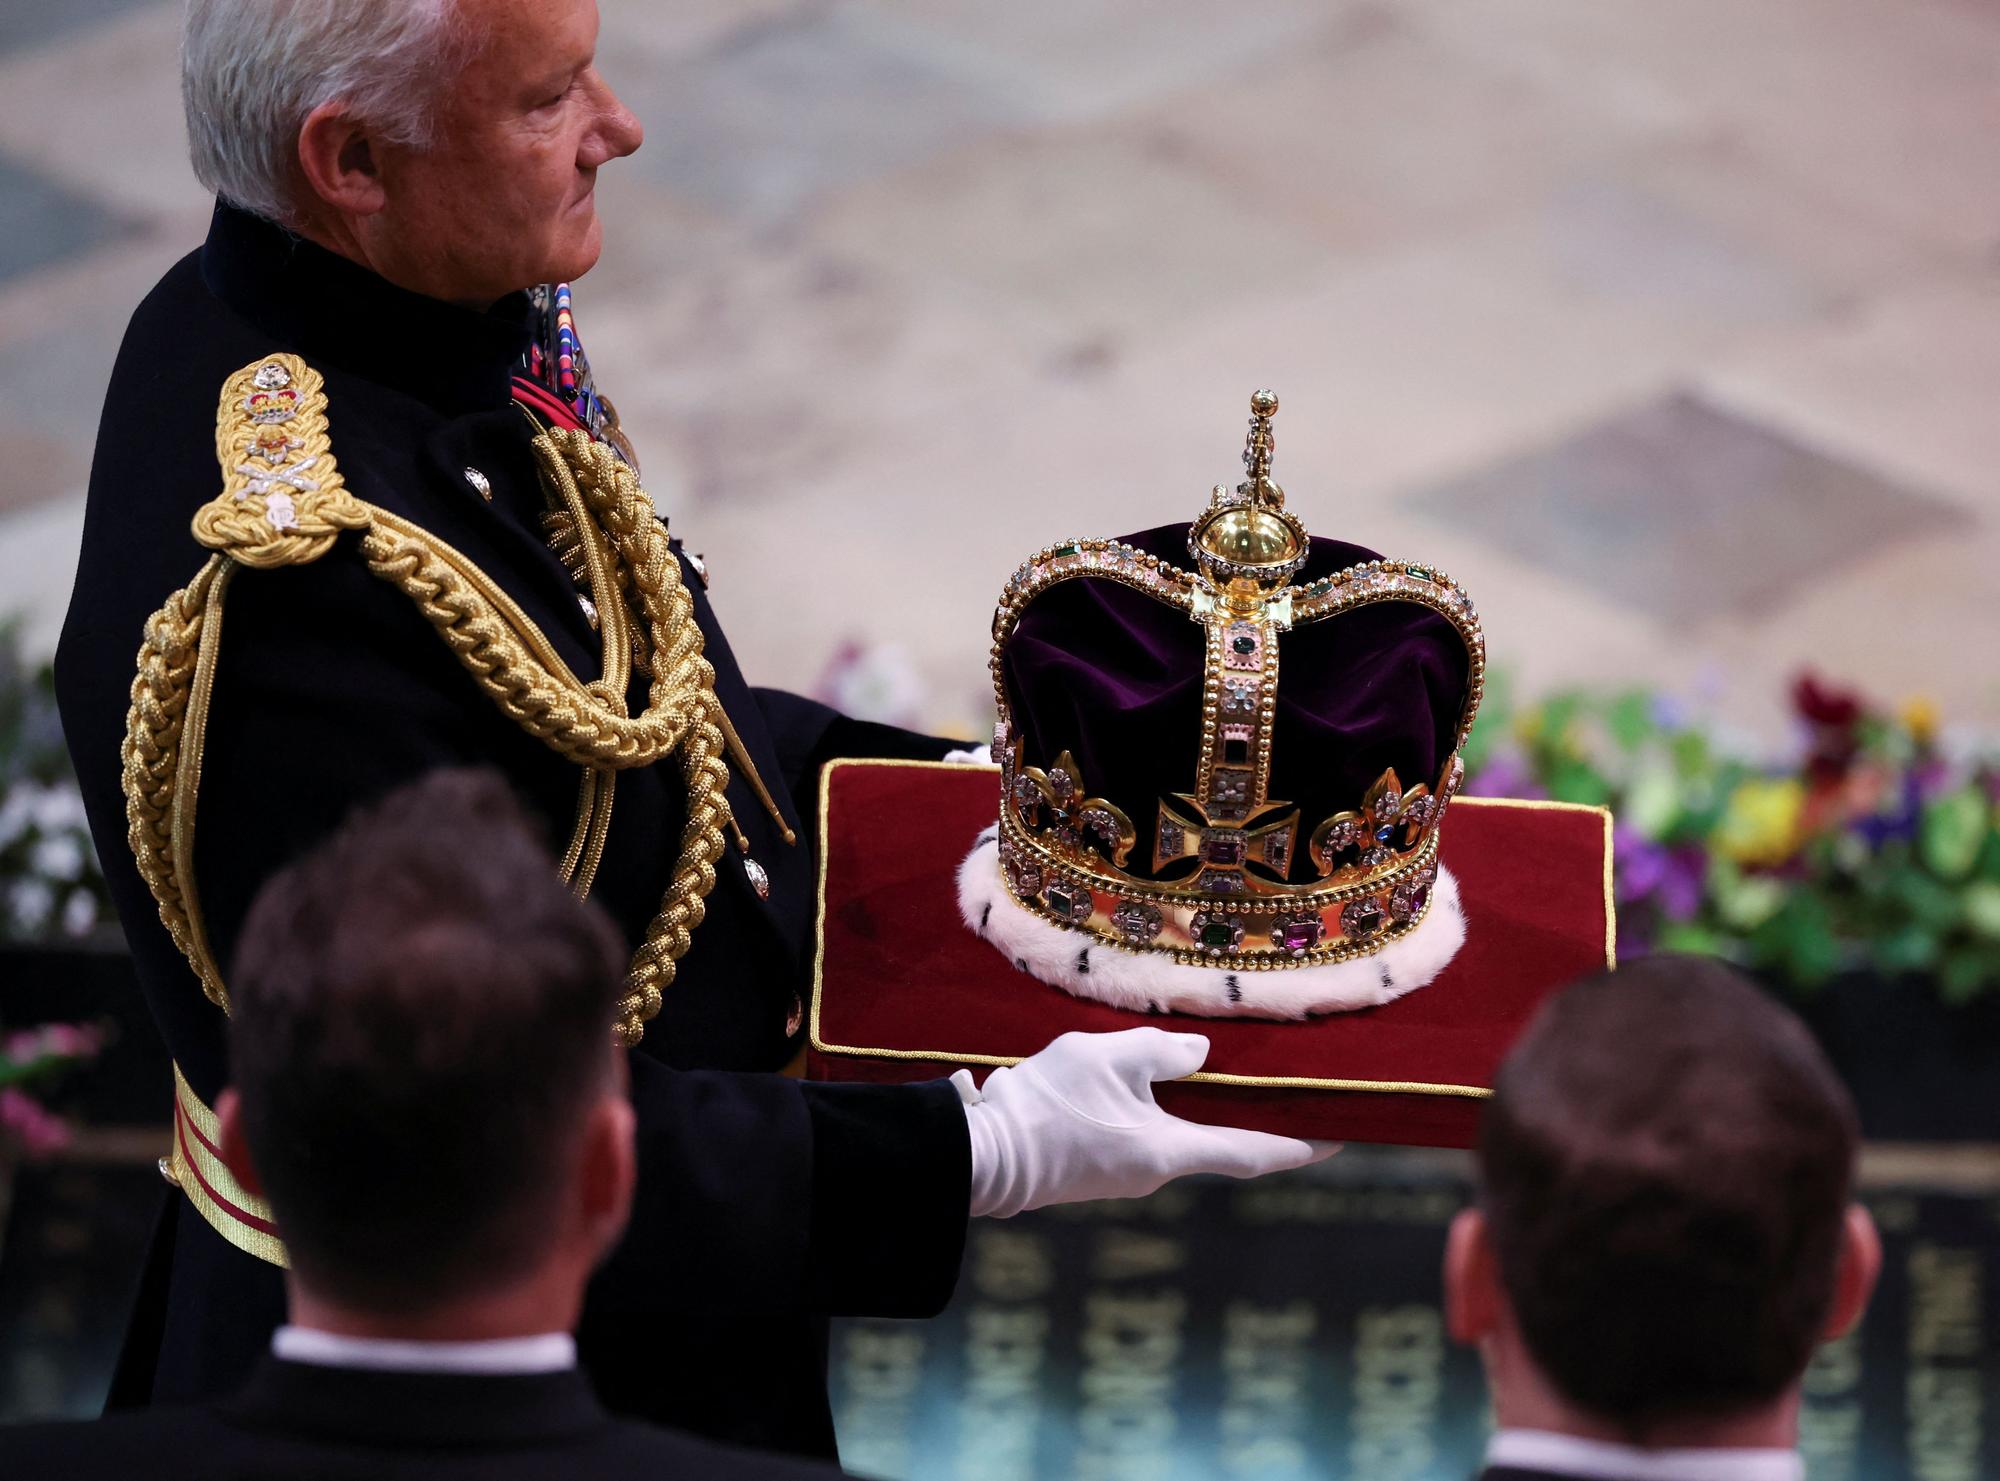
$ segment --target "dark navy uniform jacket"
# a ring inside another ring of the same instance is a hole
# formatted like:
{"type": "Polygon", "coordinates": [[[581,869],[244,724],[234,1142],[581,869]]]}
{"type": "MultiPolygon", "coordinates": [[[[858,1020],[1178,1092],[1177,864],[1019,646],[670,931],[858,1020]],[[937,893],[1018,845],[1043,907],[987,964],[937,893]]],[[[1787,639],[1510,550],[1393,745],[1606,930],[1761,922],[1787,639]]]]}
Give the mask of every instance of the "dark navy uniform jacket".
{"type": "MultiPolygon", "coordinates": [[[[947,1301],[963,1250],[970,1162],[962,1109],[950,1087],[820,1087],[769,1074],[793,1053],[786,1023],[810,979],[814,871],[810,805],[820,762],[839,754],[940,755],[943,743],[856,722],[800,697],[749,688],[733,660],[691,562],[681,556],[722,703],[801,840],[789,848],[743,777],[732,775],[728,798],[771,887],[760,900],[730,842],[692,945],[631,1063],[640,1134],[640,1193],[629,1235],[595,1282],[579,1334],[584,1365],[614,1411],[769,1446],[832,1453],[824,1370],[826,1315],[928,1316],[947,1301]]],[[[576,673],[596,673],[599,642],[538,522],[545,502],[510,379],[531,334],[525,294],[480,313],[413,294],[247,213],[220,207],[205,246],[176,265],[135,312],[113,373],[91,475],[79,571],[56,662],[58,700],[98,849],[156,1022],[193,1089],[210,1105],[227,1080],[225,1022],[165,932],[127,846],[119,753],[143,621],[206,560],[189,520],[221,487],[214,440],[218,394],[227,375],[274,351],[293,351],[324,376],[333,455],[352,493],[414,521],[473,559],[528,611],[576,673]],[[484,474],[490,502],[465,471],[484,474]]],[[[562,845],[575,821],[577,770],[497,710],[403,593],[368,572],[350,535],[312,564],[236,573],[226,607],[197,813],[195,883],[225,983],[237,931],[261,882],[335,828],[349,809],[442,765],[499,767],[562,845]]],[[[245,1376],[283,1314],[279,1272],[224,1242],[183,1198],[165,1214],[112,1401],[213,1397],[245,1376]]],[[[662,898],[677,854],[685,797],[675,762],[618,774],[609,838],[592,894],[636,945],[662,898]]]]}
{"type": "Polygon", "coordinates": [[[96,1422],[0,1427],[0,1475],[75,1481],[253,1481],[403,1481],[773,1481],[822,1481],[841,1474],[831,1466],[713,1444],[609,1416],[578,1372],[513,1375],[418,1373],[318,1367],[266,1358],[242,1391],[223,1402],[122,1413],[96,1422]]]}

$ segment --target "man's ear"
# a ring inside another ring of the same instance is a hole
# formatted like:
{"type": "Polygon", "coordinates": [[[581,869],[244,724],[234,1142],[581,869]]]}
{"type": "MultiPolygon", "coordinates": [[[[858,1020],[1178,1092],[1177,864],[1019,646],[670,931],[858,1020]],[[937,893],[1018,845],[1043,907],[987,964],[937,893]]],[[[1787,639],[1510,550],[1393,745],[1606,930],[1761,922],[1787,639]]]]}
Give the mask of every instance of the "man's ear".
{"type": "Polygon", "coordinates": [[[308,193],[327,208],[343,216],[366,216],[381,211],[387,202],[376,149],[370,134],[350,117],[343,102],[334,99],[315,108],[301,127],[298,143],[298,161],[308,193]]]}
{"type": "Polygon", "coordinates": [[[1846,1210],[1836,1271],[1834,1295],[1822,1337],[1831,1340],[1847,1335],[1860,1321],[1877,1281],[1883,1258],[1879,1233],[1868,1210],[1856,1202],[1846,1210]]]}
{"type": "Polygon", "coordinates": [[[1504,1298],[1488,1229],[1482,1211],[1469,1207],[1456,1215],[1449,1229],[1443,1269],[1445,1314],[1448,1332],[1454,1341],[1473,1346],[1498,1329],[1504,1298]]]}
{"type": "Polygon", "coordinates": [[[578,1211],[584,1224],[598,1240],[600,1258],[616,1243],[628,1221],[636,1182],[635,1113],[622,1088],[599,1098],[588,1112],[577,1183],[578,1211]]]}
{"type": "Polygon", "coordinates": [[[234,1088],[226,1087],[220,1094],[215,1107],[219,1128],[218,1149],[223,1162],[242,1188],[254,1197],[262,1197],[263,1191],[260,1179],[252,1161],[244,1132],[240,1098],[234,1088]]]}

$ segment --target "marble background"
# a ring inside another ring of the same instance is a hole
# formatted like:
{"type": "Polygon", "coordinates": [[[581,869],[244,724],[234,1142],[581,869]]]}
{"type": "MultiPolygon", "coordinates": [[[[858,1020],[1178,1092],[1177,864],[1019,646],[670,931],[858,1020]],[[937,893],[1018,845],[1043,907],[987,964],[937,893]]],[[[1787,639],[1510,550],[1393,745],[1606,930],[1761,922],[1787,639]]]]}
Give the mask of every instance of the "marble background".
{"type": "MultiPolygon", "coordinates": [[[[1957,724],[2000,725],[1994,570],[2000,556],[2000,12],[1992,0],[1492,0],[1084,0],[604,0],[603,67],[650,129],[641,154],[603,173],[606,261],[577,287],[578,318],[600,376],[635,432],[653,493],[715,573],[714,600],[757,681],[810,688],[845,644],[893,645],[884,703],[969,732],[984,724],[983,655],[992,600],[1017,558],[1046,542],[1191,517],[1212,481],[1235,475],[1247,392],[1268,383],[1282,394],[1277,475],[1312,528],[1444,566],[1478,596],[1496,657],[1526,689],[1638,677],[1691,694],[1752,735],[1782,738],[1784,682],[1805,663],[1892,700],[1927,692],[1957,724]]],[[[46,647],[68,597],[81,493],[110,359],[132,304],[202,233],[208,206],[185,166],[174,58],[179,7],[135,0],[69,0],[61,7],[0,6],[0,599],[46,647]]]]}

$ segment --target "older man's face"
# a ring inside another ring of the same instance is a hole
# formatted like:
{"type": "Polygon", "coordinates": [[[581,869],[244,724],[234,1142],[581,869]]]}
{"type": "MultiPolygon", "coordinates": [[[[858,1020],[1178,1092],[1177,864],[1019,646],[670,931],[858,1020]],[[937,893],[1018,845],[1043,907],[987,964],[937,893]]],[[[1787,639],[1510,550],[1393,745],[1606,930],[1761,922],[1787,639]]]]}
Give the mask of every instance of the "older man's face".
{"type": "Polygon", "coordinates": [[[602,243],[593,190],[598,167],[639,148],[643,130],[595,69],[598,13],[595,0],[460,0],[461,17],[480,37],[479,50],[441,99],[436,142],[427,150],[387,150],[381,166],[387,205],[369,224],[379,262],[395,264],[394,279],[435,296],[468,303],[487,303],[538,282],[573,280],[596,263],[602,243]]]}

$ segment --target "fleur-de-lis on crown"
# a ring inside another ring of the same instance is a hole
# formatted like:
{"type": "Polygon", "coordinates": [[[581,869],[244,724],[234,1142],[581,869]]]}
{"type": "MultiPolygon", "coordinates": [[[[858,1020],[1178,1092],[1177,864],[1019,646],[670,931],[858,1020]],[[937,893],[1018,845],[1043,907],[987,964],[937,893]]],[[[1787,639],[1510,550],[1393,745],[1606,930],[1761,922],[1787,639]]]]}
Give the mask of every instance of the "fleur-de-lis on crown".
{"type": "Polygon", "coordinates": [[[1386,769],[1370,787],[1359,810],[1338,811],[1317,827],[1309,844],[1312,860],[1322,877],[1350,867],[1376,868],[1394,856],[1417,848],[1440,806],[1426,783],[1404,790],[1394,768],[1386,769]]]}
{"type": "Polygon", "coordinates": [[[1094,850],[1122,869],[1137,839],[1127,815],[1105,798],[1086,796],[1079,769],[1071,753],[1065,749],[1047,770],[1024,765],[1015,776],[1011,801],[1024,826],[1041,832],[1045,838],[1077,854],[1094,850]],[[1041,817],[1044,811],[1048,813],[1046,824],[1041,817]]]}

